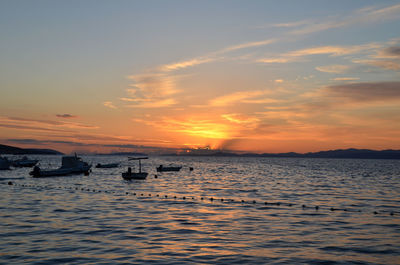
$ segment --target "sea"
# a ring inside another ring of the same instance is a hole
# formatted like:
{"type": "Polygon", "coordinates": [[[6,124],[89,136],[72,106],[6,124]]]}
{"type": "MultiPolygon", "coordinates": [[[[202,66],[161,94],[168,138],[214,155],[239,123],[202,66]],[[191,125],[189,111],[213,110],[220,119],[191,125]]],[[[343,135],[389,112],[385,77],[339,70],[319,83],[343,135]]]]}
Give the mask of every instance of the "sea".
{"type": "MultiPolygon", "coordinates": [[[[400,160],[227,157],[152,156],[142,162],[142,170],[149,173],[147,179],[127,181],[120,175],[130,167],[138,171],[137,161],[130,161],[125,156],[86,156],[81,158],[94,166],[89,176],[83,174],[71,176],[44,178],[34,178],[29,175],[30,168],[16,168],[0,171],[0,264],[256,264],[400,264],[400,160]],[[165,166],[174,165],[183,167],[179,172],[157,172],[155,168],[161,164],[165,166]],[[119,168],[99,169],[94,167],[97,163],[108,163],[120,162],[119,168]]],[[[29,158],[39,158],[41,168],[58,168],[61,163],[61,156],[33,155],[29,158]]]]}

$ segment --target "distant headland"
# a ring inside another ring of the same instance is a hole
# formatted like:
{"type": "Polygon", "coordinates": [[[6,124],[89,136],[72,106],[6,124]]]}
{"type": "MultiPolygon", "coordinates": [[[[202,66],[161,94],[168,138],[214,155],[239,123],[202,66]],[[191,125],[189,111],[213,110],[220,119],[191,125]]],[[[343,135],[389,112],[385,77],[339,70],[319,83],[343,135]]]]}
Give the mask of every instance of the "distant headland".
{"type": "Polygon", "coordinates": [[[4,145],[0,144],[0,154],[11,154],[15,155],[30,154],[37,154],[56,155],[62,155],[64,154],[60,152],[55,150],[50,149],[46,149],[26,148],[21,148],[12,146],[4,145]]]}
{"type": "Polygon", "coordinates": [[[357,149],[351,148],[349,149],[341,149],[324,151],[304,153],[289,152],[287,153],[264,153],[260,154],[254,153],[242,153],[238,154],[233,152],[229,152],[219,151],[212,152],[212,150],[206,153],[202,152],[198,153],[198,152],[179,154],[177,155],[192,156],[218,156],[251,157],[271,157],[294,158],[342,158],[365,159],[400,159],[400,150],[381,150],[381,151],[365,149],[357,149]]]}
{"type": "MultiPolygon", "coordinates": [[[[225,157],[270,157],[293,158],[332,158],[355,159],[400,159],[400,150],[383,150],[357,149],[351,148],[349,149],[341,149],[324,151],[303,153],[290,152],[284,153],[264,153],[260,154],[256,153],[236,153],[232,151],[218,150],[206,149],[208,150],[187,150],[187,152],[155,154],[153,155],[172,156],[196,156],[200,157],[202,156],[225,157]]],[[[0,144],[0,154],[11,154],[15,155],[30,154],[63,155],[63,153],[56,150],[50,149],[22,148],[0,144]]],[[[135,152],[116,152],[112,153],[92,154],[95,155],[105,155],[128,156],[148,155],[147,154],[135,152]]]]}

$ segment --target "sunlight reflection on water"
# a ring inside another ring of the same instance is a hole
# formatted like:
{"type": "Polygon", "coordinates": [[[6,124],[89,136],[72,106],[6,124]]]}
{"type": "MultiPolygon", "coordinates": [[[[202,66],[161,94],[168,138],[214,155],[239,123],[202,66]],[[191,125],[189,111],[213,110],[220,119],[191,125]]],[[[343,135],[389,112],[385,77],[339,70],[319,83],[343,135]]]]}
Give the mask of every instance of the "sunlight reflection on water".
{"type": "MultiPolygon", "coordinates": [[[[399,259],[400,231],[399,219],[400,209],[400,161],[384,160],[297,159],[267,158],[154,157],[143,163],[143,168],[150,173],[145,181],[123,181],[121,174],[129,164],[124,157],[99,157],[91,156],[83,158],[93,164],[122,161],[122,167],[114,169],[94,169],[90,176],[74,176],[43,179],[35,179],[28,176],[29,169],[19,169],[0,172],[1,186],[0,212],[1,242],[0,263],[14,264],[29,263],[47,264],[56,263],[78,264],[82,263],[189,264],[231,264],[236,263],[259,264],[314,264],[335,262],[371,264],[396,264],[399,259]],[[157,173],[154,168],[160,164],[175,164],[184,166],[180,172],[157,173]],[[11,179],[15,185],[5,185],[11,179]],[[189,171],[189,166],[194,167],[194,171],[189,171]]],[[[57,167],[61,158],[56,156],[40,156],[42,165],[57,167]]]]}

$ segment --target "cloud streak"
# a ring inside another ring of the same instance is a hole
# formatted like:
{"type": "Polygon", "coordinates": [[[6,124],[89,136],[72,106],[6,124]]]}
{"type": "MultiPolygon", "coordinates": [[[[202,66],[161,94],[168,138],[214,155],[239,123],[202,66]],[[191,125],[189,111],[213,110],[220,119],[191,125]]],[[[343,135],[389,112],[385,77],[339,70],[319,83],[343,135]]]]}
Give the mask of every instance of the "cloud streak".
{"type": "Polygon", "coordinates": [[[353,25],[360,24],[367,24],[386,21],[394,19],[400,18],[400,4],[394,5],[382,8],[376,7],[365,8],[357,10],[350,15],[346,16],[337,17],[334,19],[322,21],[311,21],[307,24],[306,22],[302,21],[290,23],[288,24],[294,27],[297,26],[303,26],[288,33],[291,35],[301,35],[310,34],[331,29],[340,28],[353,25]]]}
{"type": "Polygon", "coordinates": [[[209,106],[218,107],[223,107],[239,103],[257,104],[274,103],[278,101],[276,100],[271,98],[265,97],[271,93],[270,91],[264,91],[258,90],[260,91],[240,91],[226,95],[218,97],[213,99],[209,101],[209,106]]]}
{"type": "Polygon", "coordinates": [[[326,88],[325,92],[326,92],[328,96],[343,98],[356,102],[365,102],[388,101],[393,101],[400,100],[400,82],[364,82],[360,83],[354,83],[330,86],[326,88]]]}

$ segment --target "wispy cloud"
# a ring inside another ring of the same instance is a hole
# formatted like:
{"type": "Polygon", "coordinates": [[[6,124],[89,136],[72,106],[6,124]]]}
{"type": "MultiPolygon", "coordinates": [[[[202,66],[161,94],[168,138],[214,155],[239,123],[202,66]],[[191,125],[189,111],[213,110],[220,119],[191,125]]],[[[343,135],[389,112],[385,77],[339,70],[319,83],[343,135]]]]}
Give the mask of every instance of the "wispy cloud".
{"type": "Polygon", "coordinates": [[[168,99],[153,100],[147,101],[149,102],[143,101],[136,101],[136,104],[131,104],[127,105],[127,107],[134,108],[160,108],[169,107],[174,105],[177,104],[176,100],[172,98],[166,98],[168,99]]]}
{"type": "Polygon", "coordinates": [[[258,47],[265,46],[273,43],[277,41],[279,39],[264,39],[266,40],[258,41],[248,42],[236,45],[229,46],[218,51],[214,54],[221,54],[239,50],[244,49],[258,47]]]}
{"type": "Polygon", "coordinates": [[[63,132],[74,132],[70,129],[90,129],[90,130],[99,128],[96,126],[81,123],[61,121],[45,120],[35,119],[31,119],[16,117],[0,117],[0,126],[4,128],[12,128],[22,130],[44,131],[63,132]]]}
{"type": "Polygon", "coordinates": [[[215,59],[216,58],[212,58],[208,57],[210,58],[195,58],[184,61],[168,64],[160,66],[160,71],[162,72],[166,72],[173,71],[186,68],[188,67],[192,67],[198,65],[214,61],[215,59]]]}
{"type": "Polygon", "coordinates": [[[293,28],[302,26],[307,25],[309,25],[314,22],[312,21],[308,19],[309,20],[294,21],[296,22],[279,23],[270,25],[267,27],[289,28],[293,28]]]}
{"type": "MultiPolygon", "coordinates": [[[[338,28],[359,24],[369,24],[378,22],[382,22],[394,19],[400,18],[400,4],[394,5],[382,8],[378,7],[370,7],[361,9],[354,12],[347,16],[339,16],[326,20],[314,21],[310,21],[310,23],[305,23],[305,21],[299,21],[297,25],[295,21],[290,24],[296,26],[304,26],[290,32],[289,34],[296,35],[303,35],[338,28]]],[[[282,23],[283,25],[286,23],[282,23]]]]}
{"type": "Polygon", "coordinates": [[[291,62],[298,61],[304,57],[308,56],[317,55],[342,56],[344,55],[355,54],[362,52],[373,50],[381,47],[381,45],[376,43],[369,43],[361,45],[341,46],[320,46],[302,49],[292,51],[276,56],[267,57],[258,59],[255,61],[262,63],[286,63],[291,62]]]}
{"type": "Polygon", "coordinates": [[[337,74],[346,72],[346,71],[351,67],[347,65],[329,65],[325,66],[321,66],[314,68],[317,70],[321,72],[330,73],[335,73],[337,74]]]}
{"type": "Polygon", "coordinates": [[[328,96],[344,98],[345,99],[357,102],[364,102],[387,101],[400,100],[400,82],[364,82],[360,83],[355,83],[345,84],[330,86],[326,88],[325,92],[328,96]]]}
{"type": "Polygon", "coordinates": [[[117,107],[110,101],[105,101],[107,102],[103,102],[103,104],[104,106],[112,109],[116,109],[117,107]]]}
{"type": "Polygon", "coordinates": [[[170,75],[163,73],[150,73],[146,74],[134,75],[127,77],[136,83],[131,84],[127,91],[131,95],[136,98],[148,98],[146,99],[159,98],[169,96],[177,93],[180,91],[177,87],[177,83],[181,76],[177,75],[170,75]]]}
{"type": "Polygon", "coordinates": [[[377,58],[392,59],[398,58],[396,59],[399,59],[400,57],[400,46],[393,46],[391,47],[387,47],[378,51],[377,55],[371,57],[377,58]]]}
{"type": "Polygon", "coordinates": [[[260,122],[259,118],[255,117],[256,116],[251,116],[238,113],[232,113],[228,114],[222,114],[221,117],[229,121],[230,122],[235,123],[240,125],[244,125],[252,128],[256,128],[257,127],[259,122],[260,122]]]}
{"type": "Polygon", "coordinates": [[[353,81],[361,79],[357,77],[336,77],[338,78],[334,78],[330,80],[337,81],[353,81]]]}
{"type": "Polygon", "coordinates": [[[271,98],[265,97],[272,92],[268,91],[264,91],[258,90],[260,91],[241,91],[229,94],[212,99],[209,103],[209,106],[217,107],[221,107],[230,105],[238,103],[250,103],[254,104],[273,103],[278,101],[276,100],[271,98]]]}
{"type": "Polygon", "coordinates": [[[400,60],[397,61],[393,60],[380,60],[362,59],[353,59],[352,62],[354,63],[368,65],[384,69],[389,70],[397,71],[400,70],[400,60]]]}

